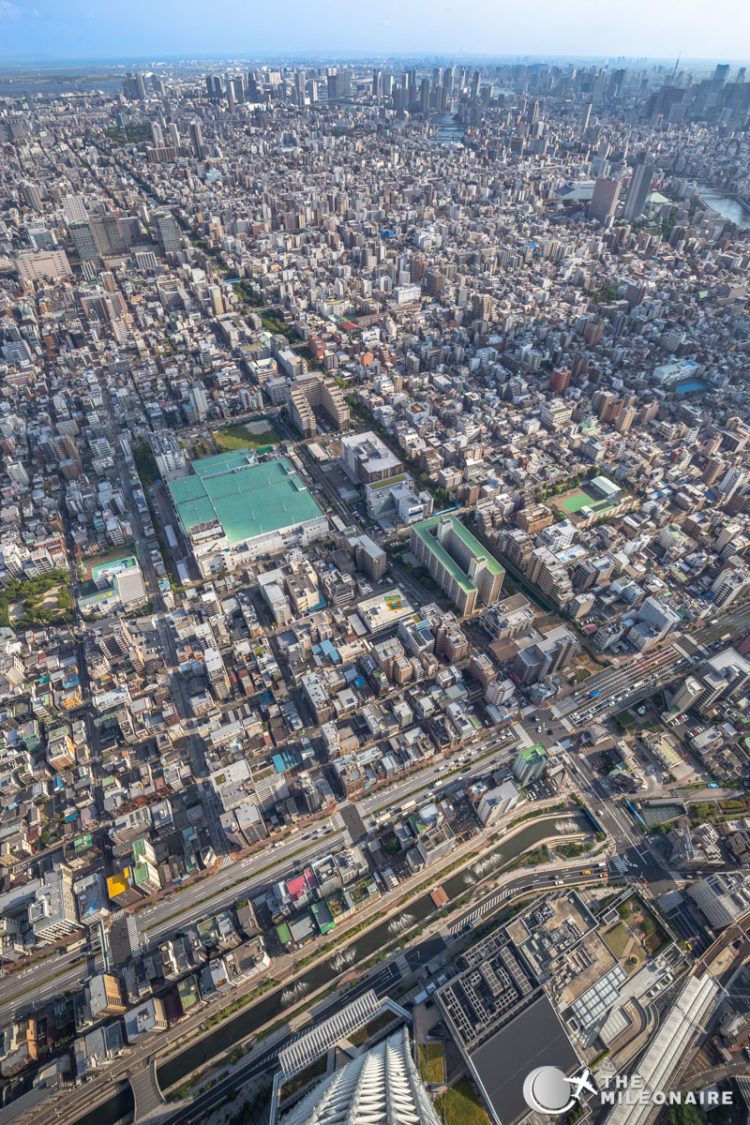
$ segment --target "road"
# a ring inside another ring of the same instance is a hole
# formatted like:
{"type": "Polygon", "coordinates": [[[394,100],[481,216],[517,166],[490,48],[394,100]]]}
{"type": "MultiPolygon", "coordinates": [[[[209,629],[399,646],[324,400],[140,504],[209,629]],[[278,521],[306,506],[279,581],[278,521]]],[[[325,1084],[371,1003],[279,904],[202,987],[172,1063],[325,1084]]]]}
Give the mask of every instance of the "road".
{"type": "Polygon", "coordinates": [[[553,704],[552,711],[557,717],[566,717],[574,727],[581,728],[602,717],[636,705],[678,676],[686,674],[689,669],[703,662],[707,657],[707,647],[719,641],[728,633],[732,637],[745,636],[750,628],[750,609],[746,606],[715,617],[709,622],[693,631],[687,638],[687,645],[681,646],[681,637],[673,637],[653,651],[637,655],[613,668],[597,673],[553,704]],[[698,651],[691,655],[692,646],[697,646],[698,651]]]}
{"type": "MultiPolygon", "coordinates": [[[[157,612],[152,620],[160,642],[160,647],[169,667],[169,679],[173,697],[180,719],[185,720],[192,718],[193,714],[183,677],[177,671],[177,649],[160,584],[151,553],[149,538],[146,534],[142,515],[135,496],[132,479],[133,467],[126,459],[121,447],[110,393],[105,379],[100,379],[100,385],[107,415],[110,439],[116,450],[115,457],[128,509],[131,525],[136,539],[138,556],[151,602],[157,612]]],[[[221,827],[213,793],[201,786],[200,795],[207,817],[206,821],[215,855],[228,856],[228,847],[221,827]]],[[[187,737],[193,776],[196,782],[207,778],[208,774],[203,743],[196,733],[187,737]]]]}
{"type": "MultiPolygon", "coordinates": [[[[291,874],[313,859],[322,857],[344,844],[346,839],[344,829],[336,828],[319,838],[307,839],[316,828],[308,828],[303,832],[235,862],[227,861],[206,880],[188,884],[181,890],[146,907],[136,914],[140,930],[149,944],[153,944],[186,925],[194,924],[208,914],[291,874]]],[[[0,983],[0,1021],[10,1019],[15,1012],[22,1012],[35,1004],[40,1008],[52,996],[80,988],[84,977],[103,966],[100,958],[90,965],[74,962],[81,953],[49,958],[18,973],[6,975],[0,983]]],[[[428,801],[433,786],[438,782],[448,785],[481,773],[508,761],[507,739],[516,740],[506,730],[491,735],[482,745],[482,756],[453,776],[446,773],[446,761],[439,760],[418,773],[359,801],[356,806],[366,825],[379,809],[400,804],[414,795],[428,801]]]]}
{"type": "MultiPolygon", "coordinates": [[[[313,859],[324,856],[347,842],[344,830],[338,827],[318,838],[310,835],[324,828],[322,821],[319,828],[312,827],[236,862],[228,859],[205,880],[186,884],[184,888],[143,908],[136,914],[140,932],[151,946],[184,926],[194,924],[211,912],[230,905],[240,897],[256,894],[270,882],[285,878],[313,859]]],[[[430,800],[441,789],[507,764],[514,752],[518,735],[526,742],[540,741],[547,746],[568,734],[564,721],[549,718],[550,725],[540,729],[519,726],[491,733],[481,745],[481,755],[452,775],[447,772],[447,762],[442,759],[398,783],[357,801],[357,808],[367,828],[377,810],[398,806],[411,798],[430,800]]],[[[562,751],[569,776],[616,846],[635,867],[627,869],[647,877],[659,894],[675,886],[663,862],[654,859],[645,840],[623,808],[591,770],[585,757],[562,751]]],[[[0,982],[0,1019],[6,1019],[36,1003],[40,1008],[49,997],[80,988],[84,977],[102,965],[101,959],[84,967],[82,963],[73,964],[75,955],[50,958],[20,973],[7,976],[0,982]]],[[[456,752],[456,758],[467,752],[465,748],[456,752]]],[[[656,790],[651,796],[667,795],[656,790]]]]}
{"type": "MultiPolygon", "coordinates": [[[[153,1055],[155,1043],[147,1039],[130,1050],[127,1056],[115,1064],[99,1077],[76,1093],[69,1110],[58,1103],[60,1111],[67,1120],[78,1118],[88,1109],[111,1096],[113,1083],[125,1074],[140,1070],[140,1063],[153,1055]]],[[[193,1013],[185,1020],[159,1037],[158,1049],[163,1056],[171,1044],[194,1037],[199,1025],[214,1011],[219,1011],[227,1004],[227,998],[219,996],[213,1003],[193,1013]]],[[[423,882],[424,872],[419,872],[406,883],[385,894],[378,902],[372,904],[372,923],[378,926],[382,910],[395,914],[400,913],[403,894],[408,893],[424,894],[423,882]]],[[[510,872],[500,878],[512,881],[513,886],[526,885],[531,879],[536,886],[539,879],[548,881],[554,865],[549,865],[544,871],[510,872]]],[[[472,838],[458,848],[469,865],[477,845],[477,838],[472,838]]],[[[290,985],[297,974],[292,958],[289,967],[294,975],[289,979],[279,959],[273,971],[284,978],[284,988],[290,985]]],[[[555,862],[554,868],[582,871],[582,860],[564,860],[555,862]]],[[[343,936],[342,949],[352,942],[360,941],[359,927],[355,927],[356,932],[343,936]]],[[[297,971],[307,974],[313,967],[305,965],[297,971]]],[[[394,954],[397,961],[404,956],[399,949],[394,954]]],[[[257,982],[249,981],[246,990],[252,990],[257,982]]],[[[484,831],[490,836],[499,826],[484,831]]],[[[343,967],[344,978],[351,972],[343,967]]],[[[508,813],[506,818],[511,821],[514,813],[508,813]]],[[[349,1000],[354,993],[347,991],[346,995],[349,1000]]],[[[440,878],[440,872],[435,872],[436,881],[440,878]]],[[[63,1104],[69,1099],[62,1097],[63,1104]]],[[[323,954],[323,962],[328,958],[323,954]]]]}
{"type": "MultiPolygon", "coordinates": [[[[436,924],[433,934],[422,932],[416,940],[417,947],[429,942],[432,948],[462,943],[468,926],[484,920],[501,909],[504,902],[516,902],[519,891],[531,892],[554,886],[577,885],[599,881],[599,868],[585,867],[585,861],[562,861],[541,871],[524,871],[504,876],[502,890],[494,889],[478,901],[458,912],[454,918],[436,924]]],[[[189,1105],[175,1107],[174,1112],[165,1119],[173,1125],[183,1125],[201,1119],[229,1093],[276,1066],[279,1052],[310,1029],[306,1026],[293,1033],[279,1038],[269,1047],[256,1049],[234,1067],[228,1076],[209,1091],[194,1098],[189,1105]]],[[[418,949],[396,950],[384,965],[377,966],[353,988],[347,989],[343,1002],[348,1003],[372,987],[380,997],[388,996],[420,963],[418,949]]],[[[105,1085],[93,1084],[76,1093],[76,1106],[69,1110],[64,1102],[59,1104],[56,1119],[63,1123],[73,1121],[112,1095],[105,1085]]],[[[131,1072],[138,1071],[141,1057],[153,1052],[153,1044],[144,1044],[123,1063],[122,1069],[131,1072]]],[[[342,1000],[334,997],[328,1005],[315,1010],[314,1018],[316,1022],[340,1009],[342,1000]]],[[[179,1025],[160,1039],[161,1049],[173,1038],[182,1034],[179,1025]]],[[[115,1075],[111,1069],[107,1076],[110,1086],[115,1075]]]]}
{"type": "MultiPolygon", "coordinates": [[[[597,882],[600,875],[580,862],[563,869],[548,869],[542,872],[524,872],[505,881],[501,891],[493,890],[477,903],[462,911],[436,931],[449,944],[460,941],[468,927],[487,918],[501,909],[503,903],[511,900],[516,903],[520,892],[533,892],[557,886],[579,885],[583,882],[597,882]],[[584,871],[590,871],[590,875],[584,875],[584,871]]],[[[197,1097],[187,1106],[179,1107],[165,1120],[171,1125],[187,1125],[191,1122],[197,1122],[215,1107],[230,1093],[254,1078],[275,1067],[279,1053],[308,1029],[305,1028],[276,1042],[273,1047],[258,1054],[251,1052],[246,1062],[238,1065],[227,1077],[208,1092],[197,1097]]],[[[346,993],[345,1002],[349,1003],[364,991],[373,988],[379,997],[386,997],[409,973],[408,950],[392,955],[387,963],[346,993]]],[[[335,1000],[329,1007],[315,1014],[316,1023],[341,1008],[341,1000],[335,1000]]],[[[418,941],[425,942],[424,932],[418,941]]]]}

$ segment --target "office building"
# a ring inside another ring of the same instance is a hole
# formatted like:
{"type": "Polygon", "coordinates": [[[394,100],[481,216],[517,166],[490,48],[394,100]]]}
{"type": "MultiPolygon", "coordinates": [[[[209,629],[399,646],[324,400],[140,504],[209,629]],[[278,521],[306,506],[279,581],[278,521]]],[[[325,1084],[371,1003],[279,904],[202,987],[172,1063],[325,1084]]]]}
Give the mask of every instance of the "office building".
{"type": "Polygon", "coordinates": [[[463,615],[473,613],[479,600],[488,606],[498,600],[502,591],[504,569],[454,515],[431,517],[413,526],[410,541],[410,549],[420,564],[425,566],[463,615]]]}
{"type": "Polygon", "coordinates": [[[513,776],[521,786],[529,785],[543,775],[547,762],[547,750],[540,744],[535,744],[529,747],[525,747],[520,750],[514,762],[512,769],[513,776]]]}
{"type": "Polygon", "coordinates": [[[45,279],[52,279],[71,275],[70,265],[65,251],[60,249],[21,253],[16,260],[19,276],[25,281],[31,281],[45,279]]]}
{"type": "Polygon", "coordinates": [[[688,894],[713,928],[722,929],[732,924],[750,909],[750,880],[746,874],[741,872],[716,872],[696,881],[688,890],[688,894]]]}
{"type": "Polygon", "coordinates": [[[750,572],[744,568],[728,566],[722,570],[711,586],[711,590],[714,596],[715,603],[718,608],[723,608],[732,604],[738,597],[747,593],[750,588],[750,572]]]}
{"type": "Polygon", "coordinates": [[[126,1006],[124,1001],[119,979],[111,973],[103,972],[92,977],[88,987],[89,1003],[93,1020],[120,1015],[126,1011],[126,1006]]]}
{"type": "Polygon", "coordinates": [[[158,240],[164,254],[179,253],[181,249],[181,240],[179,227],[171,212],[164,210],[154,211],[153,217],[156,225],[158,240]]]}
{"type": "Polygon", "coordinates": [[[348,71],[342,71],[329,71],[327,78],[328,98],[329,101],[335,101],[347,99],[351,93],[351,73],[348,71]]]}
{"type": "Polygon", "coordinates": [[[477,806],[477,816],[484,827],[490,826],[495,823],[504,815],[523,802],[524,798],[512,781],[505,781],[500,785],[487,790],[482,795],[477,806]]]}
{"type": "Polygon", "coordinates": [[[45,875],[42,886],[38,890],[34,901],[28,905],[28,922],[36,941],[43,943],[57,940],[78,929],[78,923],[75,898],[72,887],[72,873],[65,867],[45,875]]]}
{"type": "Polygon", "coordinates": [[[119,216],[112,214],[106,214],[89,220],[93,238],[100,256],[104,257],[126,253],[128,245],[127,229],[121,226],[119,216]]]}
{"type": "Polygon", "coordinates": [[[591,217],[605,223],[614,216],[621,189],[621,181],[608,178],[597,178],[589,207],[589,213],[591,217]]]}
{"type": "Polygon", "coordinates": [[[42,211],[42,200],[40,192],[36,185],[27,181],[20,183],[20,189],[24,200],[29,207],[38,211],[42,211]]]}
{"type": "Polygon", "coordinates": [[[190,126],[190,130],[191,140],[194,154],[199,160],[204,156],[204,145],[201,124],[197,121],[193,121],[190,126]]]}
{"type": "Polygon", "coordinates": [[[70,236],[79,259],[83,262],[99,263],[100,259],[99,249],[94,238],[93,232],[88,220],[73,221],[69,227],[70,236]]]}
{"type": "Polygon", "coordinates": [[[649,192],[654,171],[654,165],[649,158],[642,156],[632,169],[630,183],[624,205],[623,216],[627,221],[636,221],[643,212],[649,192]]]}
{"type": "Polygon", "coordinates": [[[88,215],[83,195],[74,195],[70,194],[65,196],[62,206],[64,219],[67,224],[75,222],[86,222],[88,215]]]}

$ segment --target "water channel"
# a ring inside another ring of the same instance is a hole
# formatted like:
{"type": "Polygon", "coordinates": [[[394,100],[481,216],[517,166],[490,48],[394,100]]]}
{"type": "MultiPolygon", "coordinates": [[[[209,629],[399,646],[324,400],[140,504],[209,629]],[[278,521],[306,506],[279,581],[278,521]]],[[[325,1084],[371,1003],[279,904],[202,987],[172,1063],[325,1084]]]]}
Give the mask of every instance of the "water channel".
{"type": "Polygon", "coordinates": [[[451,112],[447,112],[440,115],[437,119],[437,131],[435,137],[436,143],[446,146],[454,145],[462,143],[464,137],[465,131],[463,124],[451,112]]]}
{"type": "MultiPolygon", "coordinates": [[[[286,988],[281,987],[218,1026],[214,1032],[164,1062],[158,1069],[159,1086],[164,1089],[179,1082],[206,1064],[207,1060],[229,1050],[267,1022],[283,1017],[286,1010],[281,998],[286,988]]],[[[572,812],[558,815],[554,820],[533,821],[511,838],[487,853],[471,867],[448,877],[442,884],[451,901],[460,896],[476,882],[486,878],[494,870],[506,864],[523,852],[558,834],[589,831],[589,827],[582,813],[572,812]]],[[[394,919],[390,917],[350,944],[346,949],[355,953],[351,963],[362,962],[381,950],[395,938],[390,928],[394,919]]],[[[330,959],[315,966],[297,979],[306,994],[332,982],[342,970],[335,953],[330,959]]],[[[127,1110],[121,1093],[99,1107],[95,1112],[77,1121],[75,1125],[113,1125],[127,1110]]],[[[427,917],[436,909],[429,892],[408,905],[408,912],[415,924],[427,917]]]]}

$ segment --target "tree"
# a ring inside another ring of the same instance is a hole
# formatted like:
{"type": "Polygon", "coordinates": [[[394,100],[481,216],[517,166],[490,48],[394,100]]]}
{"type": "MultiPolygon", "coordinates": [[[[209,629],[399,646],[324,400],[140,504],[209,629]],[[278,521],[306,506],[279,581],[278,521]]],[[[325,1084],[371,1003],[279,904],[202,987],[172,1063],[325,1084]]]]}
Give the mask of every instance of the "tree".
{"type": "Polygon", "coordinates": [[[655,933],[656,929],[656,925],[650,915],[646,913],[641,922],[640,927],[644,935],[648,937],[655,933]]]}

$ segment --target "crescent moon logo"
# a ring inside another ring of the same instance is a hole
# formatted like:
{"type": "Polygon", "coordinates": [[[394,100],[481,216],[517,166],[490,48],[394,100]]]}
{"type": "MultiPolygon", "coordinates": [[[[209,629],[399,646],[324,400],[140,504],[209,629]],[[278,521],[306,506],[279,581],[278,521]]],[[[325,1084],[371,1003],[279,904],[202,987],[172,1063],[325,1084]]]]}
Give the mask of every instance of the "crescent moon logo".
{"type": "Polygon", "coordinates": [[[529,1108],[541,1114],[556,1116],[569,1112],[577,1102],[571,1095],[571,1085],[569,1080],[559,1068],[552,1066],[541,1066],[533,1070],[526,1076],[523,1086],[523,1097],[529,1108]]]}

